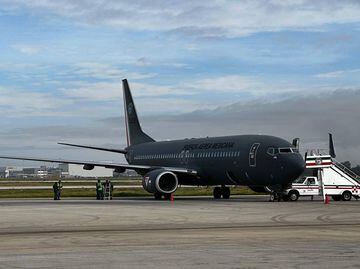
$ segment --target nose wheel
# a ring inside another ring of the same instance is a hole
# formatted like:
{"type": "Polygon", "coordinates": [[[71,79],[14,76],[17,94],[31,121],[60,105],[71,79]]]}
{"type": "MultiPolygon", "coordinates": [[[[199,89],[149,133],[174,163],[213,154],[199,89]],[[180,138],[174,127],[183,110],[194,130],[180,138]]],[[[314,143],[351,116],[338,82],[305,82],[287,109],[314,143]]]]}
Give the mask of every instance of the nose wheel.
{"type": "Polygon", "coordinates": [[[221,199],[221,198],[225,199],[229,199],[230,197],[230,188],[228,187],[222,186],[224,187],[215,187],[213,191],[213,195],[214,199],[221,199]]]}
{"type": "Polygon", "coordinates": [[[288,200],[292,198],[288,198],[290,197],[282,194],[283,193],[272,192],[274,193],[270,193],[269,201],[272,202],[278,201],[279,203],[281,200],[286,201],[290,201],[288,200]]]}

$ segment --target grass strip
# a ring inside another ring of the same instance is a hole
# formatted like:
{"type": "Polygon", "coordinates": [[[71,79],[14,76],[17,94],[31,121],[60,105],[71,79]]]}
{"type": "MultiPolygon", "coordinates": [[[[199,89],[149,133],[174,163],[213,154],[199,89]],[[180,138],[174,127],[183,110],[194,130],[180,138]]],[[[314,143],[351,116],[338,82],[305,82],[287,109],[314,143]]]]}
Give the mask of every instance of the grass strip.
{"type": "MultiPolygon", "coordinates": [[[[0,199],[3,198],[53,198],[53,190],[0,190],[0,199]]],[[[175,196],[212,196],[213,188],[202,187],[180,188],[175,192],[175,196]]],[[[115,189],[113,195],[115,197],[147,197],[153,195],[140,188],[124,188],[122,189],[115,189]]],[[[95,198],[96,193],[94,189],[64,189],[62,193],[62,197],[66,198],[87,197],[91,197],[95,198]]],[[[231,195],[248,195],[259,194],[252,191],[248,188],[244,187],[238,187],[234,188],[231,188],[231,195]]]]}

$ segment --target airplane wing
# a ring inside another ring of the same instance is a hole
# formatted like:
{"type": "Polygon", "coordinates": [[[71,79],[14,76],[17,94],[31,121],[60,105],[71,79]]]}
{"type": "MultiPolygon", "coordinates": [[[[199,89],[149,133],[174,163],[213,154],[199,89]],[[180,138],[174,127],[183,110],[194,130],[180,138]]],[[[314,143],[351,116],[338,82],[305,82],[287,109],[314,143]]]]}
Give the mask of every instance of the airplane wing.
{"type": "Polygon", "coordinates": [[[96,166],[108,168],[113,169],[118,169],[116,168],[124,169],[137,170],[150,171],[155,169],[159,169],[161,168],[175,173],[179,173],[193,175],[197,175],[197,171],[192,169],[181,168],[173,167],[151,166],[145,165],[139,165],[123,164],[108,162],[104,162],[82,161],[72,160],[56,159],[38,158],[26,157],[4,156],[0,156],[0,159],[8,159],[19,160],[36,161],[43,162],[58,163],[75,164],[80,165],[84,165],[84,169],[86,167],[90,170],[96,166]]]}
{"type": "Polygon", "coordinates": [[[73,147],[84,148],[98,150],[112,152],[124,154],[125,154],[128,152],[124,149],[120,149],[106,148],[90,146],[80,145],[76,144],[64,143],[60,142],[59,145],[71,146],[73,147]]]}

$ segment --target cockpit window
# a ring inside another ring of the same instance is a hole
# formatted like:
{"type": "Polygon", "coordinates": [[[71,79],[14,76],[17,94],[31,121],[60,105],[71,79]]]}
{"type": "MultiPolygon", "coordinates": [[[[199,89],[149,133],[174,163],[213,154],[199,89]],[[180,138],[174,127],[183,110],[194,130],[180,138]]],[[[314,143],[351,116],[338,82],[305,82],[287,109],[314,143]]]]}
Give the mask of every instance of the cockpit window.
{"type": "Polygon", "coordinates": [[[292,148],[279,148],[279,153],[292,153],[292,151],[293,153],[292,148]]]}
{"type": "Polygon", "coordinates": [[[270,147],[267,149],[267,153],[272,156],[273,156],[279,153],[279,149],[277,148],[270,147]]]}
{"type": "Polygon", "coordinates": [[[298,152],[297,149],[289,147],[287,148],[283,147],[285,148],[277,148],[269,147],[267,150],[267,154],[271,155],[272,156],[276,155],[280,153],[281,154],[287,154],[291,153],[298,152]]]}
{"type": "Polygon", "coordinates": [[[273,156],[275,153],[275,149],[271,147],[269,148],[268,148],[267,152],[268,154],[273,156]]]}

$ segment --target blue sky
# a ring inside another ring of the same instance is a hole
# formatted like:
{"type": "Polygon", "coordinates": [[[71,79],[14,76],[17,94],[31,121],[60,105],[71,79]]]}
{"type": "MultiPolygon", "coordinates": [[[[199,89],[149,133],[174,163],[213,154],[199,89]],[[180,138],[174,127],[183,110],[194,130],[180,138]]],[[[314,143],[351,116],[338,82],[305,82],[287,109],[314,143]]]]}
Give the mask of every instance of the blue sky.
{"type": "MultiPolygon", "coordinates": [[[[0,0],[0,107],[3,117],[0,145],[9,153],[23,153],[22,146],[38,145],[38,154],[56,156],[63,154],[81,158],[81,153],[63,149],[59,150],[55,143],[63,138],[68,140],[93,144],[114,144],[122,147],[124,143],[122,126],[105,124],[106,120],[122,116],[121,79],[128,78],[136,99],[137,109],[143,117],[170,115],[174,116],[199,110],[210,111],[236,104],[246,105],[253,102],[279,102],[287,98],[322,95],[337,91],[359,90],[360,80],[360,1],[308,1],[304,0],[284,1],[221,1],[99,1],[39,0],[21,1],[0,0]],[[109,135],[98,135],[98,128],[109,135]]],[[[154,130],[156,138],[163,139],[203,135],[190,127],[176,137],[163,124],[161,132],[154,130]]],[[[317,135],[306,137],[308,144],[320,141],[317,135]]],[[[91,153],[90,157],[96,159],[109,158],[99,153],[91,153]]],[[[219,133],[214,126],[209,135],[219,133]]],[[[144,125],[151,128],[151,124],[145,118],[144,125]]],[[[249,131],[243,127],[242,132],[249,131]]],[[[261,133],[261,123],[258,128],[261,133]]]]}

